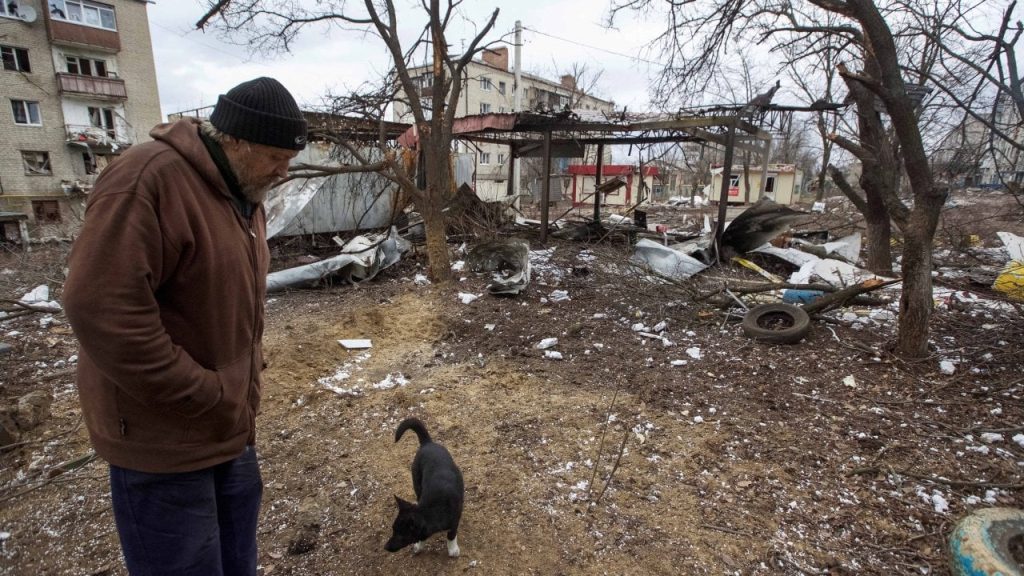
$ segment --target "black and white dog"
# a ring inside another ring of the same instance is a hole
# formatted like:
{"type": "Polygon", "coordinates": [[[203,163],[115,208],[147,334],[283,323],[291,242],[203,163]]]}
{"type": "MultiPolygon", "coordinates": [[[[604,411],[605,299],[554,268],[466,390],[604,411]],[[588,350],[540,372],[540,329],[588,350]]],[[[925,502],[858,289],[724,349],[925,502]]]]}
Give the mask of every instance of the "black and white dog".
{"type": "Polygon", "coordinates": [[[424,424],[416,418],[407,418],[399,424],[395,433],[395,443],[399,441],[406,430],[414,430],[420,443],[411,467],[414,490],[417,498],[417,503],[411,503],[395,496],[399,514],[393,524],[393,534],[385,546],[386,551],[394,552],[413,543],[413,553],[420,552],[427,537],[438,532],[447,531],[447,547],[449,557],[459,557],[460,551],[457,541],[457,532],[463,508],[464,494],[463,477],[447,449],[432,440],[424,424]]]}

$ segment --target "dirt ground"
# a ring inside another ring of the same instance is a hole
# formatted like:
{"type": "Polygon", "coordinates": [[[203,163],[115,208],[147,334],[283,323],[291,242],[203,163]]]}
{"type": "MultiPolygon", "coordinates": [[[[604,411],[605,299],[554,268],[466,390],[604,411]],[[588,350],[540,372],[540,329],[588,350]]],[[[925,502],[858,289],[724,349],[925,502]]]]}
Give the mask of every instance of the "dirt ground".
{"type": "MultiPolygon", "coordinates": [[[[257,435],[266,486],[260,524],[260,575],[432,574],[541,575],[770,574],[948,574],[945,539],[956,520],[972,510],[993,505],[1021,506],[1024,448],[1024,398],[1022,309],[971,280],[1006,262],[995,231],[1024,232],[1021,207],[1007,198],[971,197],[946,212],[937,242],[937,306],[932,329],[933,357],[907,364],[890,354],[897,305],[846,309],[815,320],[807,340],[791,347],[755,343],[742,335],[738,315],[694,298],[730,281],[758,277],[736,266],[717,267],[682,285],[657,284],[627,265],[630,250],[622,241],[593,245],[554,239],[544,250],[530,234],[534,279],[525,294],[502,298],[486,295],[487,276],[464,272],[451,288],[416,283],[427,262],[419,250],[365,284],[293,291],[269,297],[265,345],[268,363],[257,435]],[[414,436],[392,441],[398,421],[416,415],[452,453],[466,477],[466,507],[460,532],[461,558],[449,559],[440,535],[419,555],[383,551],[396,510],[393,495],[414,499],[408,467],[416,447],[414,436]],[[346,351],[337,340],[369,337],[371,350],[346,351]],[[558,338],[559,361],[534,346],[544,338],[558,338]],[[660,322],[662,340],[639,335],[635,323],[653,331],[660,322]],[[955,367],[950,375],[939,368],[943,359],[955,367]],[[465,305],[458,293],[481,295],[465,305]]],[[[62,314],[35,313],[0,321],[0,340],[14,348],[0,357],[0,408],[24,428],[0,457],[0,575],[125,575],[112,518],[105,463],[75,461],[90,454],[74,387],[75,341],[62,314]],[[34,393],[52,401],[35,409],[20,400],[34,393]]],[[[0,298],[16,299],[43,282],[59,297],[68,245],[46,245],[28,255],[8,251],[0,257],[0,298]]],[[[860,226],[846,205],[830,205],[828,213],[810,218],[803,228],[827,227],[840,236],[860,226]]],[[[650,210],[648,221],[697,226],[701,214],[664,208],[650,210]]]]}

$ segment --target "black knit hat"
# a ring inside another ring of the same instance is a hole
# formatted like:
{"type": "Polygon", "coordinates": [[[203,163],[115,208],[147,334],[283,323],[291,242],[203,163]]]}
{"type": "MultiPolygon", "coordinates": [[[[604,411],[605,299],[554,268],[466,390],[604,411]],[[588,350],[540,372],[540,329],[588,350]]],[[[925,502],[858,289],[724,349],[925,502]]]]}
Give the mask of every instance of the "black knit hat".
{"type": "Polygon", "coordinates": [[[242,140],[284,149],[301,150],[306,146],[307,124],[294,98],[279,81],[267,77],[262,77],[239,84],[220,97],[209,119],[213,126],[222,132],[242,140]]]}

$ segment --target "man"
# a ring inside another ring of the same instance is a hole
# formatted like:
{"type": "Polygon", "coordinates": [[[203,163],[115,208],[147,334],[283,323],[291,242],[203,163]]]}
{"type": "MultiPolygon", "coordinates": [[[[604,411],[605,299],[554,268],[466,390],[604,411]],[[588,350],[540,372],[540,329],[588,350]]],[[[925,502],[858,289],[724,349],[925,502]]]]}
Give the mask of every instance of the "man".
{"type": "Polygon", "coordinates": [[[126,563],[131,575],[256,575],[256,525],[263,486],[255,451],[255,420],[260,398],[265,281],[269,261],[262,201],[271,186],[287,174],[289,162],[306,144],[307,125],[292,95],[276,79],[260,78],[243,83],[220,96],[208,123],[189,118],[152,129],[154,141],[134,146],[101,173],[89,198],[83,228],[72,249],[63,295],[64,307],[81,347],[77,381],[84,418],[96,453],[109,462],[113,509],[126,563]]]}

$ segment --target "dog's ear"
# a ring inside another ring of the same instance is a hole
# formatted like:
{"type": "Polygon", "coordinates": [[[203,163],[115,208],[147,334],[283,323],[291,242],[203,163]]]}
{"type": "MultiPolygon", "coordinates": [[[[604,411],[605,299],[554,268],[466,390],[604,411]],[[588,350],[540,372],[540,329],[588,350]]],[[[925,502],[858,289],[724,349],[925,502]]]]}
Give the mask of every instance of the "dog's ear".
{"type": "Polygon", "coordinates": [[[397,505],[398,505],[399,511],[403,511],[415,507],[412,503],[404,500],[396,495],[394,495],[395,500],[397,505]]]}

